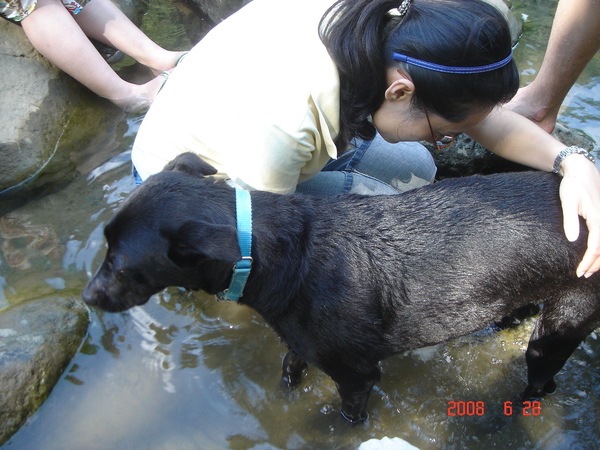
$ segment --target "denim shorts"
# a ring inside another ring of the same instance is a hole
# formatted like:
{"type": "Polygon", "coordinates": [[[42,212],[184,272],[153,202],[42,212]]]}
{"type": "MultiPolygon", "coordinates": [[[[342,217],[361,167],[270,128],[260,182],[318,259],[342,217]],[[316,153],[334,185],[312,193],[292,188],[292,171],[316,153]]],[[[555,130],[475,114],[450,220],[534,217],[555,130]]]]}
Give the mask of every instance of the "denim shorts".
{"type": "MultiPolygon", "coordinates": [[[[37,4],[37,0],[8,0],[0,3],[0,16],[15,23],[19,23],[35,10],[37,4]]],[[[64,7],[73,15],[77,15],[90,0],[80,0],[76,1],[70,0],[62,0],[64,7]]]]}

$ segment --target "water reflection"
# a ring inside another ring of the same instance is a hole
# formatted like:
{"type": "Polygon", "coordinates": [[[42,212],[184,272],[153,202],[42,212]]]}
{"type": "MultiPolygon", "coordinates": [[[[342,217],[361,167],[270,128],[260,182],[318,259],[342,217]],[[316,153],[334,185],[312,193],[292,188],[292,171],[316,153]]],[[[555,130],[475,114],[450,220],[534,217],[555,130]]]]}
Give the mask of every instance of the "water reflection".
{"type": "MultiPolygon", "coordinates": [[[[280,365],[286,348],[253,310],[231,303],[216,302],[213,297],[172,288],[152,298],[146,306],[116,315],[94,311],[87,339],[45,404],[5,447],[23,449],[186,449],[313,448],[350,449],[371,438],[399,436],[421,448],[596,448],[600,433],[600,339],[594,333],[575,353],[558,377],[558,393],[544,400],[540,415],[523,415],[516,397],[526,383],[524,352],[533,324],[530,320],[517,328],[496,333],[488,329],[452,342],[391,358],[382,363],[383,379],[371,396],[368,422],[351,427],[338,415],[339,397],[331,380],[311,366],[298,390],[290,391],[280,384],[280,365]],[[450,401],[483,403],[481,414],[449,416],[450,401]]],[[[16,212],[37,232],[47,226],[58,253],[28,260],[33,268],[25,271],[10,267],[5,257],[0,260],[0,307],[59,289],[78,294],[98,266],[105,248],[102,229],[120,203],[134,187],[130,176],[129,150],[141,118],[129,119],[119,154],[75,181],[61,193],[37,201],[16,212]]],[[[597,56],[569,97],[561,120],[600,141],[600,60],[597,56]]],[[[531,41],[519,47],[519,64],[525,79],[536,73],[545,39],[537,36],[536,29],[547,27],[551,9],[543,2],[515,2],[518,11],[528,10],[531,41]]],[[[28,246],[25,240],[13,244],[17,249],[28,246]]]]}
{"type": "Polygon", "coordinates": [[[561,118],[566,125],[574,128],[586,130],[584,131],[594,139],[596,143],[600,142],[600,117],[598,104],[600,97],[600,76],[590,79],[588,84],[575,86],[570,92],[565,102],[565,106],[561,118]]]}
{"type": "Polygon", "coordinates": [[[516,329],[494,332],[488,329],[452,342],[392,358],[382,363],[383,379],[374,392],[369,407],[370,421],[353,427],[344,422],[338,414],[339,398],[330,379],[311,367],[297,390],[289,391],[280,384],[280,363],[286,349],[253,310],[231,303],[220,303],[210,296],[170,289],[154,297],[147,305],[118,315],[95,312],[89,337],[67,374],[31,422],[7,445],[18,448],[222,448],[245,449],[267,444],[273,448],[355,448],[370,437],[400,436],[421,448],[480,448],[484,446],[561,448],[575,441],[583,448],[592,448],[599,434],[597,416],[600,403],[600,341],[595,333],[575,354],[558,378],[560,392],[544,401],[540,416],[523,416],[515,394],[523,388],[525,379],[524,350],[534,322],[530,320],[516,329]],[[484,403],[481,415],[449,416],[449,401],[484,403]],[[505,414],[507,401],[514,402],[512,415],[505,414]]]}

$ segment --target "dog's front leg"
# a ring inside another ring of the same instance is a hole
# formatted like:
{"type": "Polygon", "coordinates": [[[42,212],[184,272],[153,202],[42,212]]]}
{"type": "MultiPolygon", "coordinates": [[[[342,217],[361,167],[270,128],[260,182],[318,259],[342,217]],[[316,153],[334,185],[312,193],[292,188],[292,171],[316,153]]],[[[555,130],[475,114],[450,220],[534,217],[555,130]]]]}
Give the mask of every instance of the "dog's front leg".
{"type": "Polygon", "coordinates": [[[297,387],[301,380],[302,373],[308,366],[305,360],[295,353],[293,350],[289,350],[283,360],[282,371],[282,378],[285,383],[291,388],[297,387]]]}
{"type": "Polygon", "coordinates": [[[379,369],[375,369],[369,374],[361,374],[353,373],[346,376],[344,380],[336,380],[336,385],[342,401],[341,414],[345,419],[352,423],[356,423],[364,420],[368,418],[367,405],[372,389],[375,384],[380,378],[380,373],[379,369]]]}

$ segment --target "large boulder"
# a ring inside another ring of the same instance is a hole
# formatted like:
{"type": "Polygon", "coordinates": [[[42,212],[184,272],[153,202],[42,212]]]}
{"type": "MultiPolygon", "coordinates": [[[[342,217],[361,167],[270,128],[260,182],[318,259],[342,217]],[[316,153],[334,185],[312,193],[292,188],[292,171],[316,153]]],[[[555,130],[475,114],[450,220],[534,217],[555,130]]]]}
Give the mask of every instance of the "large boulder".
{"type": "Polygon", "coordinates": [[[49,297],[18,305],[3,312],[0,317],[0,445],[6,441],[45,400],[78,348],[86,333],[89,320],[88,310],[81,301],[71,298],[49,297]]]}
{"type": "Polygon", "coordinates": [[[0,216],[40,195],[45,195],[63,187],[77,175],[77,155],[80,151],[98,142],[99,126],[105,126],[109,136],[117,128],[123,117],[121,112],[107,101],[95,97],[81,85],[52,65],[32,47],[20,26],[1,19],[0,24],[0,66],[4,69],[0,81],[0,151],[2,158],[0,169],[0,216]]]}
{"type": "Polygon", "coordinates": [[[67,78],[61,77],[58,70],[45,60],[32,48],[20,27],[7,21],[0,21],[0,33],[4,38],[0,42],[0,66],[4,68],[0,83],[0,150],[3,160],[0,166],[0,201],[15,200],[18,191],[24,191],[28,180],[44,175],[44,168],[48,166],[56,155],[61,137],[69,121],[73,104],[77,98],[76,91],[67,78]]]}
{"type": "Polygon", "coordinates": [[[215,24],[220,22],[238,10],[243,6],[252,0],[189,0],[189,2],[195,5],[201,11],[209,17],[215,24]]]}
{"type": "MultiPolygon", "coordinates": [[[[0,167],[0,216],[40,195],[45,195],[63,187],[76,176],[80,150],[96,145],[99,134],[111,135],[123,120],[123,113],[106,100],[98,98],[70,77],[51,64],[33,48],[20,26],[5,20],[0,20],[0,65],[3,69],[0,79],[0,152],[3,161],[0,167]]],[[[135,0],[117,0],[116,3],[134,23],[139,23],[148,3],[135,0]]]]}

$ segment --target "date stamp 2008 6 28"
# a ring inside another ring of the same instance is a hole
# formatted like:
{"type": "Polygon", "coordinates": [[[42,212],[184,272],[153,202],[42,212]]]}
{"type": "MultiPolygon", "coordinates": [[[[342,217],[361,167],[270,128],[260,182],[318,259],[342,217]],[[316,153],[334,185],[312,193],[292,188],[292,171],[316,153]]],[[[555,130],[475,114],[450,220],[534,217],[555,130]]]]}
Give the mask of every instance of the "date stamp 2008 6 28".
{"type": "MultiPolygon", "coordinates": [[[[486,406],[484,401],[448,401],[448,416],[483,416],[486,412],[486,406]]],[[[505,416],[510,416],[516,413],[518,414],[519,406],[521,415],[526,416],[539,416],[541,413],[541,403],[538,401],[524,401],[519,405],[513,406],[513,402],[509,401],[505,401],[503,404],[503,412],[505,416]]]]}

